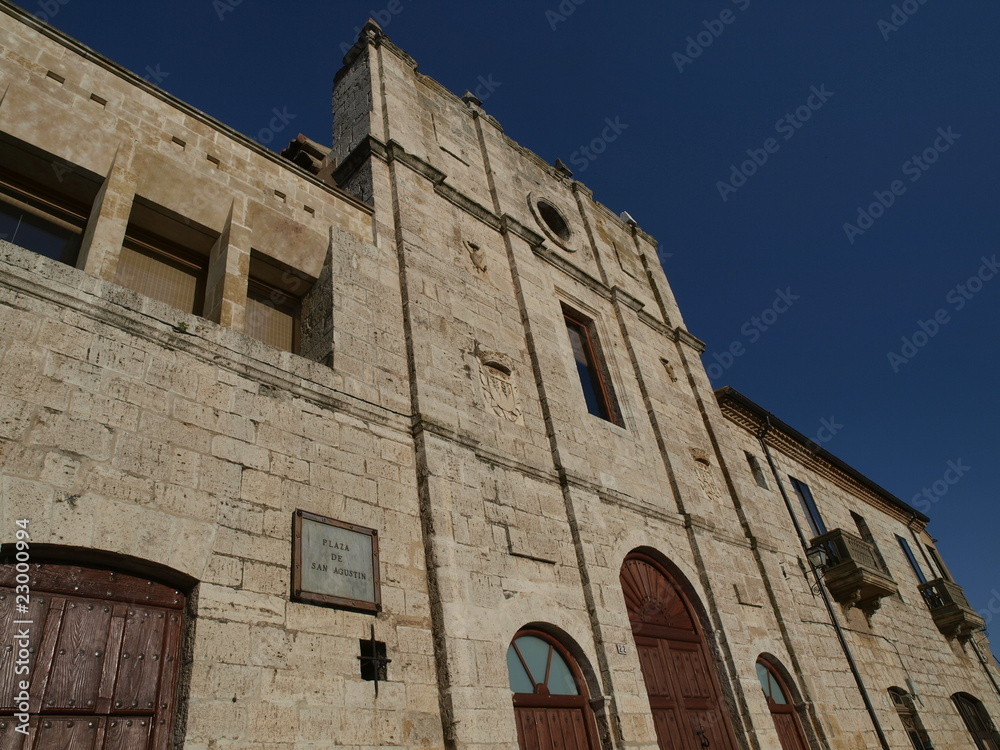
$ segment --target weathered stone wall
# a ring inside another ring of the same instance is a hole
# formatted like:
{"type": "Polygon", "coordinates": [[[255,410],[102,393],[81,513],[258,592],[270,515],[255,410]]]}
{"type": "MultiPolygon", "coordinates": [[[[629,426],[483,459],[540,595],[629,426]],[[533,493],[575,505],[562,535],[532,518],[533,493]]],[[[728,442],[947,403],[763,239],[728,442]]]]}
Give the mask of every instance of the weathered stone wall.
{"type": "MultiPolygon", "coordinates": [[[[372,156],[367,162],[348,154],[340,175],[374,201],[381,234],[400,256],[415,409],[423,434],[417,445],[424,519],[440,660],[450,666],[441,682],[447,739],[459,747],[516,746],[513,715],[504,681],[503,651],[520,626],[543,623],[575,648],[590,677],[592,694],[606,696],[604,726],[610,746],[655,747],[655,737],[634,648],[621,655],[615,645],[632,643],[618,576],[625,556],[635,549],[654,550],[677,567],[702,604],[735,729],[751,747],[778,748],[778,739],[755,675],[755,660],[764,654],[788,670],[811,740],[824,746],[859,750],[879,743],[821,601],[804,576],[802,551],[783,506],[760,502],[760,490],[746,483],[745,436],[721,414],[700,360],[700,342],[687,334],[649,237],[592,201],[588,190],[505,137],[498,124],[473,102],[465,102],[416,72],[414,62],[368,25],[336,90],[335,140],[372,156]],[[587,414],[562,318],[563,304],[592,319],[622,420],[614,424],[587,414]],[[484,360],[497,354],[510,366],[520,399],[516,416],[497,411],[478,376],[484,360]],[[569,224],[569,237],[556,238],[536,213],[539,198],[553,204],[569,224]],[[371,118],[365,121],[355,108],[371,101],[371,118]]],[[[864,618],[854,611],[840,612],[868,684],[893,747],[908,747],[892,708],[880,700],[886,687],[906,684],[893,644],[868,631],[864,618]]],[[[948,670],[988,702],[982,671],[967,653],[956,658],[913,590],[907,602],[920,627],[893,630],[917,653],[929,637],[937,646],[912,677],[948,670]]],[[[828,524],[853,529],[847,507],[863,508],[877,534],[901,521],[863,499],[841,491],[828,524]]],[[[931,731],[954,738],[962,726],[942,687],[933,710],[948,714],[931,731]]]]}
{"type": "MultiPolygon", "coordinates": [[[[369,24],[338,75],[333,96],[338,188],[331,187],[0,1],[0,69],[7,87],[0,104],[0,132],[96,179],[98,187],[77,270],[0,242],[0,522],[4,541],[15,518],[30,517],[33,542],[159,564],[194,579],[185,748],[517,748],[505,655],[514,633],[528,625],[546,630],[567,646],[584,673],[605,748],[656,748],[656,736],[619,578],[624,559],[638,549],[670,565],[694,603],[716,664],[725,707],[742,748],[778,750],[780,744],[754,669],[762,654],[786,670],[812,746],[852,750],[877,747],[876,735],[818,592],[806,575],[803,549],[770,473],[768,491],[756,486],[743,452],[764,458],[749,427],[721,411],[699,357],[703,345],[687,332],[649,236],[594,201],[588,189],[507,138],[494,118],[418,73],[414,62],[369,24]],[[290,601],[292,515],[296,508],[379,530],[383,610],[377,617],[290,601]],[[112,283],[125,229],[136,202],[156,205],[214,233],[205,318],[186,314],[112,283]],[[314,277],[305,357],[284,353],[243,335],[250,251],[255,250],[314,277]],[[564,307],[591,320],[615,406],[615,423],[588,414],[563,316],[564,307]],[[393,660],[378,693],[359,674],[359,644],[372,626],[393,660]],[[562,236],[540,216],[539,200],[556,208],[568,225],[562,236]]],[[[938,747],[969,747],[969,737],[948,696],[972,692],[996,713],[999,705],[970,649],[938,633],[894,538],[910,521],[898,508],[782,443],[772,445],[783,483],[789,473],[810,484],[830,528],[854,530],[851,509],[865,516],[901,589],[868,623],[857,609],[835,608],[892,748],[910,748],[885,691],[911,677],[920,690],[922,719],[938,747]]]]}

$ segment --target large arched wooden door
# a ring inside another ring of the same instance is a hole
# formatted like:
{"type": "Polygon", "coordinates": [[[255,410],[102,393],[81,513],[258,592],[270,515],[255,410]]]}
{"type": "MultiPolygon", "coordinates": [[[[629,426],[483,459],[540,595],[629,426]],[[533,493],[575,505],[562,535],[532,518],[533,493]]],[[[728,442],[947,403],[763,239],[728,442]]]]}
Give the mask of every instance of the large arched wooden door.
{"type": "Polygon", "coordinates": [[[166,750],[170,745],[178,675],[185,598],[178,590],[149,580],[117,572],[64,565],[32,564],[26,573],[14,564],[0,565],[0,633],[24,635],[10,648],[0,649],[0,749],[15,750],[166,750]],[[16,701],[20,680],[28,680],[28,733],[17,732],[21,708],[16,701]],[[24,589],[17,589],[28,576],[31,592],[25,608],[24,589]]]}
{"type": "Polygon", "coordinates": [[[585,683],[576,662],[563,646],[545,633],[534,630],[521,630],[508,647],[507,662],[520,750],[597,750],[596,732],[585,683]]]}
{"type": "Polygon", "coordinates": [[[735,739],[722,701],[718,678],[700,626],[686,597],[664,569],[650,558],[636,554],[626,559],[621,571],[620,578],[661,750],[736,750],[735,739]]]}
{"type": "Polygon", "coordinates": [[[762,659],[757,661],[756,668],[757,676],[763,691],[783,750],[807,750],[808,746],[799,723],[791,693],[775,669],[768,663],[762,659]]]}

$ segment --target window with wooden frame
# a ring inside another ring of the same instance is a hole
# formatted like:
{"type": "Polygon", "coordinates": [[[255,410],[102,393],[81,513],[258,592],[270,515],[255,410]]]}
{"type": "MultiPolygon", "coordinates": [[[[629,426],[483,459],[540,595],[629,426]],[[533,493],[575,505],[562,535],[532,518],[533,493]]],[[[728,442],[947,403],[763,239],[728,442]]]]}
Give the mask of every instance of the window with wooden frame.
{"type": "Polygon", "coordinates": [[[563,313],[577,370],[588,410],[592,414],[612,423],[621,425],[622,421],[610,384],[610,378],[605,364],[601,356],[594,323],[580,314],[563,306],[563,313]]]}
{"type": "Polygon", "coordinates": [[[827,528],[809,487],[803,482],[793,477],[789,476],[790,481],[804,511],[814,538],[827,533],[827,528]]]}
{"type": "Polygon", "coordinates": [[[52,155],[6,136],[0,136],[0,162],[4,165],[0,172],[0,238],[54,260],[70,265],[76,265],[81,247],[82,236],[100,184],[99,178],[52,155]]]}
{"type": "Polygon", "coordinates": [[[876,558],[881,564],[883,569],[889,570],[882,555],[879,547],[871,531],[865,518],[851,510],[851,515],[855,523],[861,538],[872,546],[876,558]]]}
{"type": "Polygon", "coordinates": [[[293,268],[256,251],[251,251],[247,300],[245,333],[250,336],[274,347],[295,353],[300,352],[302,312],[302,301],[315,281],[293,268]]]}
{"type": "Polygon", "coordinates": [[[188,313],[201,315],[203,310],[209,253],[218,236],[197,226],[192,222],[166,209],[152,204],[137,196],[133,205],[116,272],[116,283],[188,313]]]}
{"type": "Polygon", "coordinates": [[[596,750],[598,743],[597,732],[586,684],[579,666],[565,647],[546,633],[535,630],[522,630],[515,637],[507,651],[508,677],[513,700],[519,747],[523,750],[562,750],[567,747],[579,750],[596,750]]]}
{"type": "Polygon", "coordinates": [[[916,558],[907,540],[896,534],[896,538],[917,579],[918,583],[923,584],[928,581],[916,558]]]}

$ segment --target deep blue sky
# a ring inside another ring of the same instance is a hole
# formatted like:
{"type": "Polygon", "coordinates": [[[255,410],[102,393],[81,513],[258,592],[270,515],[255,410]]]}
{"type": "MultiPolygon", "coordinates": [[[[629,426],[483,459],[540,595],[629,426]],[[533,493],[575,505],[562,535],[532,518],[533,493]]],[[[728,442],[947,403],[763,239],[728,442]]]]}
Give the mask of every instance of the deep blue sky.
{"type": "Polygon", "coordinates": [[[1000,277],[958,289],[1000,252],[998,198],[1000,95],[1000,4],[992,0],[914,0],[900,4],[917,11],[893,29],[891,1],[735,0],[611,3],[598,0],[484,0],[474,3],[419,0],[301,0],[291,5],[262,0],[32,1],[21,4],[118,63],[155,80],[166,90],[249,136],[260,135],[278,109],[296,117],[269,145],[279,147],[300,132],[328,144],[331,130],[330,89],[347,45],[369,15],[431,75],[457,94],[491,80],[495,88],[483,103],[511,136],[552,163],[559,156],[615,212],[627,211],[663,244],[663,263],[690,330],[709,344],[705,360],[715,385],[732,385],[807,435],[818,436],[824,420],[839,425],[825,447],[903,499],[927,509],[947,562],[975,608],[1000,610],[1000,573],[995,552],[1000,523],[998,446],[1000,277]],[[750,149],[761,160],[769,137],[772,154],[737,191],[719,190],[750,149]],[[880,192],[886,203],[896,180],[892,205],[861,235],[844,231],[880,192]],[[629,126],[591,162],[578,151],[602,132],[607,117],[629,126]],[[929,507],[913,497],[944,479],[950,460],[969,468],[929,507]],[[937,331],[919,349],[903,352],[903,339],[941,311],[937,331]],[[812,89],[828,92],[796,124],[776,122],[809,103],[812,89]],[[778,289],[799,297],[783,315],[761,314],[773,305],[778,289]],[[707,26],[721,32],[703,49],[686,49],[707,26]],[[739,354],[727,368],[716,357],[736,342],[739,354]],[[909,161],[934,145],[925,171],[909,161]],[[910,360],[890,362],[891,351],[910,360]]]}

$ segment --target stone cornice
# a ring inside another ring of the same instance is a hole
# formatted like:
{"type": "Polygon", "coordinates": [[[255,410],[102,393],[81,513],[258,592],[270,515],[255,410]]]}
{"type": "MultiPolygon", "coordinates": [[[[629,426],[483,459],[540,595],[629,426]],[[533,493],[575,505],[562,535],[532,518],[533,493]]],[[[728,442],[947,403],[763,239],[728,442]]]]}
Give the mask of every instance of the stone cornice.
{"type": "Polygon", "coordinates": [[[720,409],[725,417],[757,438],[770,422],[765,437],[766,442],[792,460],[801,464],[872,506],[904,523],[916,523],[915,528],[920,532],[930,519],[879,486],[795,430],[768,413],[741,394],[730,388],[723,388],[716,391],[720,409]]]}
{"type": "Polygon", "coordinates": [[[304,169],[239,132],[164,91],[145,79],[117,64],[40,20],[34,15],[4,0],[0,0],[0,11],[64,47],[70,52],[105,70],[166,104],[227,137],[259,156],[294,174],[298,178],[324,190],[331,195],[370,215],[373,211],[371,207],[341,188],[328,185],[304,169]]]}

